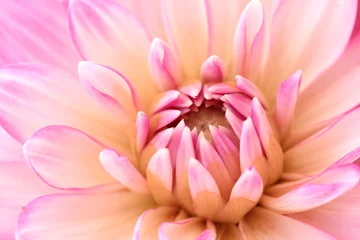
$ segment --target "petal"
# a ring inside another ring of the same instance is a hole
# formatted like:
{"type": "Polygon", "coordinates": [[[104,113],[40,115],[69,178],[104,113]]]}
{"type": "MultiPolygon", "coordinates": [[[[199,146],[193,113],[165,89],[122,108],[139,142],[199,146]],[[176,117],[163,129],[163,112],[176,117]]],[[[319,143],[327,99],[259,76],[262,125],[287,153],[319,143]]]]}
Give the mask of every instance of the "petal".
{"type": "Polygon", "coordinates": [[[204,221],[204,220],[197,218],[189,218],[191,219],[187,219],[177,222],[170,222],[161,224],[160,228],[159,229],[159,236],[160,240],[174,239],[178,239],[181,235],[181,238],[186,239],[195,239],[206,229],[206,225],[204,221]]]}
{"type": "Polygon", "coordinates": [[[197,1],[185,0],[180,2],[175,0],[165,0],[163,3],[163,13],[167,34],[171,44],[175,50],[176,54],[180,57],[181,62],[185,70],[188,79],[191,80],[199,76],[199,71],[202,64],[208,56],[208,28],[205,4],[201,1],[197,1]]]}
{"type": "Polygon", "coordinates": [[[281,81],[285,79],[298,69],[302,69],[303,73],[302,84],[301,88],[303,89],[319,74],[337,60],[344,50],[350,38],[354,24],[357,8],[357,0],[343,1],[313,1],[309,0],[300,2],[296,0],[287,0],[280,3],[278,8],[275,13],[271,26],[271,37],[269,47],[269,54],[267,58],[266,68],[259,84],[271,101],[275,104],[276,93],[275,89],[279,86],[281,81]]]}
{"type": "Polygon", "coordinates": [[[210,54],[215,54],[224,60],[225,64],[228,65],[232,59],[232,50],[233,44],[234,34],[239,17],[246,5],[250,0],[226,0],[222,1],[214,0],[206,0],[207,13],[209,29],[209,48],[210,54]]]}
{"type": "Polygon", "coordinates": [[[347,164],[343,165],[337,166],[328,169],[316,177],[302,184],[292,186],[293,189],[282,195],[277,197],[273,197],[268,195],[263,195],[260,203],[267,208],[283,213],[290,213],[306,211],[318,207],[331,201],[342,195],[354,187],[360,181],[360,167],[354,164],[347,164]]]}
{"type": "Polygon", "coordinates": [[[236,181],[240,175],[239,147],[235,146],[235,144],[224,132],[217,128],[211,125],[209,125],[210,132],[217,151],[225,165],[229,173],[231,178],[236,181]]]}
{"type": "Polygon", "coordinates": [[[225,77],[226,71],[225,63],[217,56],[215,55],[211,55],[202,65],[200,71],[200,78],[204,83],[211,82],[221,82],[223,81],[225,77]]]}
{"type": "Polygon", "coordinates": [[[153,37],[157,37],[162,39],[166,39],[165,29],[161,13],[162,8],[161,7],[161,0],[150,0],[146,1],[138,0],[116,0],[120,3],[134,15],[149,33],[153,37]]]}
{"type": "Polygon", "coordinates": [[[150,122],[144,112],[138,112],[136,120],[136,149],[137,153],[140,153],[143,149],[146,143],[148,137],[149,131],[149,126],[150,122]]]}
{"type": "Polygon", "coordinates": [[[118,155],[114,150],[106,149],[100,152],[100,161],[103,166],[108,173],[117,180],[125,186],[135,193],[144,194],[150,193],[149,191],[146,180],[136,168],[132,164],[126,157],[122,157],[118,155]]]}
{"type": "MultiPolygon", "coordinates": [[[[128,77],[138,91],[141,91],[141,99],[151,98],[156,91],[152,81],[143,81],[150,77],[147,65],[147,59],[148,49],[150,45],[150,39],[144,29],[132,14],[114,0],[74,0],[69,3],[70,25],[73,39],[80,53],[88,60],[107,65],[116,69],[128,77]]],[[[146,101],[141,102],[146,105],[146,101]]]]}
{"type": "Polygon", "coordinates": [[[239,75],[238,74],[235,78],[236,82],[236,87],[240,92],[245,94],[249,96],[251,99],[256,97],[257,98],[258,98],[262,105],[265,107],[268,105],[266,100],[263,96],[263,95],[257,87],[252,82],[245,78],[239,75]]]}
{"type": "Polygon", "coordinates": [[[42,179],[51,186],[59,188],[85,188],[107,183],[115,182],[115,180],[103,170],[101,165],[98,160],[99,155],[104,146],[96,140],[90,137],[79,130],[63,126],[48,126],[37,131],[24,145],[24,156],[31,166],[42,179]]]}
{"type": "Polygon", "coordinates": [[[23,161],[24,161],[24,156],[22,150],[22,144],[21,144],[12,137],[1,127],[0,128],[0,161],[4,162],[23,161]]]}
{"type": "Polygon", "coordinates": [[[26,164],[25,160],[20,158],[17,161],[5,162],[1,160],[0,165],[0,174],[2,180],[0,184],[0,220],[2,224],[0,224],[0,239],[14,239],[14,235],[17,219],[25,205],[30,201],[37,197],[47,194],[58,192],[59,191],[52,188],[42,181],[30,167],[26,164]]]}
{"type": "Polygon", "coordinates": [[[21,143],[23,143],[37,130],[47,125],[64,125],[71,126],[85,132],[98,139],[105,144],[117,148],[128,145],[124,132],[113,118],[96,105],[83,89],[78,81],[65,72],[57,68],[45,65],[33,64],[17,64],[15,65],[8,65],[0,70],[0,120],[2,127],[21,143]]]}
{"type": "Polygon", "coordinates": [[[240,224],[240,228],[245,239],[275,239],[279,240],[296,239],[305,239],[328,240],[335,240],[334,237],[310,225],[297,221],[286,216],[281,215],[261,208],[255,207],[250,213],[245,216],[244,221],[240,224]]]}
{"type": "Polygon", "coordinates": [[[305,174],[315,174],[320,172],[335,162],[360,145],[360,127],[359,123],[360,119],[360,106],[348,113],[331,125],[314,135],[291,148],[285,152],[285,165],[284,167],[286,172],[293,172],[305,174]]]}
{"type": "Polygon", "coordinates": [[[177,61],[175,56],[169,45],[160,39],[155,38],[150,46],[148,62],[149,62],[149,68],[156,86],[161,90],[165,90],[174,89],[181,81],[181,72],[179,64],[177,61]]]}
{"type": "Polygon", "coordinates": [[[281,84],[279,88],[277,97],[276,102],[276,107],[274,115],[275,122],[276,122],[279,128],[280,133],[283,137],[287,133],[290,127],[297,100],[300,87],[301,80],[301,76],[302,72],[299,70],[296,72],[283,82],[281,84]]]}
{"type": "Polygon", "coordinates": [[[56,65],[68,70],[75,74],[76,72],[76,66],[80,58],[72,42],[67,22],[67,11],[60,2],[51,0],[38,1],[30,2],[26,0],[20,0],[18,1],[7,1],[2,3],[0,9],[1,40],[0,41],[0,65],[21,62],[41,62],[56,65]]]}
{"type": "Polygon", "coordinates": [[[250,71],[253,73],[258,71],[259,65],[261,64],[260,59],[256,59],[257,61],[255,66],[253,62],[257,56],[254,56],[254,48],[260,47],[258,42],[263,35],[264,27],[264,19],[262,5],[261,1],[257,0],[253,0],[247,5],[241,15],[236,28],[234,37],[233,48],[233,64],[234,72],[245,77],[250,77],[250,71]]]}
{"type": "Polygon", "coordinates": [[[342,196],[326,204],[314,209],[305,212],[288,215],[295,219],[318,228],[331,234],[339,239],[345,239],[354,240],[358,238],[359,234],[360,212],[360,208],[359,204],[360,200],[360,184],[342,196]]]}
{"type": "Polygon", "coordinates": [[[82,193],[59,194],[43,196],[34,200],[27,205],[19,217],[16,235],[16,239],[31,239],[35,238],[40,239],[58,238],[67,239],[114,239],[120,236],[126,239],[131,238],[137,218],[147,209],[153,207],[152,201],[148,198],[131,193],[125,190],[120,190],[99,190],[90,192],[82,193]]]}
{"type": "Polygon", "coordinates": [[[172,194],[173,190],[173,168],[171,162],[169,149],[165,148],[161,148],[156,152],[150,160],[146,173],[146,178],[148,185],[153,197],[158,204],[165,205],[176,205],[177,203],[175,196],[172,194]]]}
{"type": "Polygon", "coordinates": [[[303,90],[299,96],[298,102],[295,113],[294,124],[294,128],[301,128],[306,125],[315,124],[337,116],[360,104],[360,96],[357,91],[360,87],[360,83],[358,80],[360,76],[360,69],[359,65],[360,61],[358,57],[360,53],[360,34],[358,37],[351,42],[342,56],[331,67],[316,78],[307,88],[303,90]]]}
{"type": "Polygon", "coordinates": [[[122,75],[109,67],[90,62],[83,61],[78,64],[78,70],[79,78],[90,95],[97,100],[100,105],[106,109],[118,119],[123,124],[135,119],[136,114],[137,98],[136,93],[131,83],[122,75]]]}
{"type": "Polygon", "coordinates": [[[158,229],[160,225],[164,222],[169,222],[173,221],[178,213],[179,212],[177,208],[175,208],[163,206],[164,207],[160,207],[146,211],[140,216],[135,226],[133,238],[133,240],[147,239],[151,240],[152,239],[157,239],[158,237],[158,229]]]}

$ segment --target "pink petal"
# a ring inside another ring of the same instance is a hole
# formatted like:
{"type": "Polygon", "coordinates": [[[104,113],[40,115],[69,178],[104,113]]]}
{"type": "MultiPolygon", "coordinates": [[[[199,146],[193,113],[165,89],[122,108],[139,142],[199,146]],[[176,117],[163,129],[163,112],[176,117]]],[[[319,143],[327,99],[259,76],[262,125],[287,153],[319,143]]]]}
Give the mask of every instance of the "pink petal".
{"type": "Polygon", "coordinates": [[[158,130],[173,122],[175,120],[180,116],[181,112],[178,110],[166,109],[168,110],[164,110],[157,113],[150,118],[151,127],[150,128],[154,130],[158,130]]]}
{"type": "Polygon", "coordinates": [[[149,120],[145,114],[146,113],[140,112],[138,112],[136,120],[136,132],[137,130],[136,139],[136,150],[139,154],[142,151],[146,143],[149,131],[149,124],[150,124],[149,120]]]}
{"type": "Polygon", "coordinates": [[[360,74],[360,69],[359,65],[360,61],[358,57],[360,53],[360,35],[358,35],[348,46],[344,54],[332,66],[317,77],[307,88],[303,90],[299,96],[298,102],[295,114],[294,123],[295,127],[300,129],[304,126],[318,123],[337,116],[347,111],[356,106],[360,103],[360,95],[357,90],[360,88],[360,82],[358,81],[360,74]]]}
{"type": "Polygon", "coordinates": [[[184,120],[181,120],[174,129],[171,139],[168,145],[168,147],[170,151],[172,161],[172,165],[175,166],[177,155],[179,145],[182,134],[185,127],[185,123],[184,120]]]}
{"type": "Polygon", "coordinates": [[[271,211],[256,207],[249,213],[245,216],[244,220],[240,224],[240,229],[245,239],[276,239],[280,240],[295,239],[299,239],[300,235],[304,239],[329,240],[335,240],[334,237],[312,226],[295,220],[283,215],[281,215],[271,211]]]}
{"type": "Polygon", "coordinates": [[[131,82],[122,75],[109,67],[90,62],[79,62],[78,69],[79,77],[85,88],[91,96],[100,103],[102,107],[103,107],[116,116],[118,120],[124,123],[135,119],[137,106],[137,96],[133,86],[132,86],[131,82]]]}
{"type": "Polygon", "coordinates": [[[0,220],[2,224],[0,226],[0,239],[14,239],[14,234],[17,220],[24,206],[30,201],[37,197],[47,194],[58,192],[59,191],[50,187],[39,178],[36,174],[26,163],[24,159],[20,158],[16,161],[6,162],[7,159],[1,159],[0,166],[0,174],[2,180],[0,184],[0,220]]]}
{"type": "Polygon", "coordinates": [[[172,194],[173,190],[173,167],[171,163],[170,154],[169,150],[166,148],[161,148],[156,152],[150,160],[146,173],[146,179],[150,190],[152,194],[155,201],[161,205],[165,205],[169,206],[173,205],[177,205],[177,201],[174,195],[172,194]]]}
{"type": "Polygon", "coordinates": [[[264,194],[261,200],[261,204],[267,208],[283,213],[290,213],[306,211],[317,207],[327,203],[342,195],[354,187],[360,181],[360,168],[354,164],[345,164],[347,165],[334,166],[317,177],[299,186],[295,186],[296,188],[280,196],[276,197],[265,195],[264,194]]]}
{"type": "Polygon", "coordinates": [[[61,126],[48,126],[37,131],[24,145],[24,156],[30,165],[43,180],[51,186],[59,188],[86,188],[102,184],[114,182],[114,179],[110,176],[102,169],[98,159],[99,154],[104,147],[101,143],[80,131],[69,127],[61,126]]]}
{"type": "Polygon", "coordinates": [[[165,22],[166,31],[172,47],[175,49],[177,55],[178,55],[187,75],[188,79],[192,80],[198,76],[198,72],[202,64],[207,57],[208,51],[208,29],[205,4],[201,1],[184,0],[180,2],[175,0],[165,0],[163,3],[163,14],[165,22]]]}
{"type": "Polygon", "coordinates": [[[176,59],[176,58],[169,45],[162,41],[161,39],[155,38],[152,43],[150,47],[149,54],[149,68],[156,86],[161,90],[165,90],[174,89],[177,85],[181,83],[181,72],[179,64],[176,59]]]}
{"type": "Polygon", "coordinates": [[[237,116],[234,112],[234,110],[228,108],[225,113],[225,116],[228,121],[230,124],[232,128],[232,129],[236,135],[239,140],[241,138],[241,134],[243,125],[243,120],[237,116]]]}
{"type": "Polygon", "coordinates": [[[267,118],[266,114],[258,99],[255,97],[252,101],[251,106],[251,113],[250,115],[253,121],[254,126],[259,137],[260,142],[262,147],[267,155],[269,154],[270,133],[271,130],[267,118]]]}
{"type": "Polygon", "coordinates": [[[241,94],[225,94],[224,97],[225,102],[232,106],[236,111],[245,117],[247,117],[250,115],[251,109],[251,99],[241,94]]]}
{"type": "Polygon", "coordinates": [[[199,218],[190,218],[181,221],[175,222],[166,222],[162,224],[161,225],[159,229],[159,236],[160,240],[175,239],[176,239],[180,236],[184,239],[196,239],[204,230],[205,232],[206,226],[204,220],[203,220],[199,218]]]}
{"type": "Polygon", "coordinates": [[[189,184],[192,198],[195,200],[199,193],[204,192],[211,192],[216,194],[220,194],[218,187],[214,179],[211,175],[202,164],[192,157],[189,161],[189,168],[188,172],[189,184]]]}
{"type": "Polygon", "coordinates": [[[272,22],[271,37],[269,47],[269,54],[265,64],[266,68],[259,84],[271,101],[276,99],[276,90],[280,83],[298,69],[302,69],[303,75],[301,89],[305,89],[312,80],[319,74],[332,64],[342,53],[347,45],[351,35],[355,20],[357,8],[357,0],[343,1],[315,1],[307,0],[306,2],[294,0],[282,1],[276,11],[272,22]]]}
{"type": "Polygon", "coordinates": [[[229,65],[232,59],[232,53],[234,34],[239,17],[249,0],[226,0],[222,1],[214,0],[206,0],[207,15],[209,28],[209,54],[214,54],[218,55],[222,59],[223,59],[226,65],[229,65]]]}
{"type": "Polygon", "coordinates": [[[200,78],[204,83],[211,82],[222,82],[224,79],[226,72],[225,65],[223,61],[217,56],[213,55],[208,58],[202,65],[200,71],[200,78]]]}
{"type": "Polygon", "coordinates": [[[280,133],[283,137],[289,130],[295,109],[296,104],[300,87],[302,71],[298,70],[281,84],[279,88],[276,102],[276,106],[274,118],[279,128],[280,133]]]}
{"type": "Polygon", "coordinates": [[[255,203],[258,202],[262,194],[263,188],[264,188],[261,177],[258,172],[254,167],[250,167],[243,172],[238,180],[235,184],[232,190],[231,194],[230,199],[243,198],[247,199],[255,203]]]}
{"type": "Polygon", "coordinates": [[[263,154],[262,153],[261,147],[258,136],[255,129],[253,122],[251,118],[247,118],[243,123],[243,128],[241,133],[240,144],[240,167],[243,173],[243,171],[244,171],[254,164],[255,161],[262,158],[263,154]]]}
{"type": "Polygon", "coordinates": [[[202,163],[212,176],[215,180],[219,188],[221,195],[224,199],[228,199],[230,195],[231,189],[235,181],[231,179],[227,170],[222,160],[212,145],[207,141],[205,137],[201,137],[199,142],[200,154],[200,158],[202,163]]]}
{"type": "Polygon", "coordinates": [[[158,237],[158,229],[160,225],[164,222],[170,222],[174,220],[178,212],[179,211],[175,208],[163,206],[164,207],[160,207],[153,209],[148,210],[143,213],[138,219],[134,229],[134,234],[132,239],[134,240],[147,239],[151,240],[152,239],[157,239],[158,237]]]}
{"type": "Polygon", "coordinates": [[[314,226],[322,230],[331,234],[339,239],[357,239],[359,235],[360,211],[359,200],[360,202],[360,183],[357,186],[345,194],[338,198],[326,204],[314,209],[305,212],[293,214],[289,215],[289,216],[307,224],[314,226]]]}
{"type": "Polygon", "coordinates": [[[0,11],[0,24],[2,27],[0,45],[0,65],[5,65],[10,63],[25,62],[41,62],[56,65],[68,70],[75,74],[76,65],[80,58],[73,45],[68,27],[67,19],[68,15],[66,10],[59,1],[47,0],[34,2],[25,0],[17,1],[6,1],[1,4],[0,11]]]}
{"type": "Polygon", "coordinates": [[[290,172],[294,172],[306,174],[312,174],[319,173],[354,149],[359,146],[360,142],[360,128],[359,124],[360,118],[360,106],[345,115],[330,126],[291,148],[285,152],[285,171],[290,172]],[[320,152],[319,149],[323,149],[320,152]]]}
{"type": "Polygon", "coordinates": [[[256,97],[257,98],[258,98],[262,105],[265,107],[267,106],[267,102],[263,95],[255,85],[247,79],[239,75],[237,75],[235,79],[236,79],[236,86],[239,91],[249,96],[251,99],[256,97]]]}
{"type": "Polygon", "coordinates": [[[148,71],[147,56],[150,43],[150,38],[141,25],[132,14],[114,0],[74,0],[69,3],[70,25],[73,39],[79,51],[85,59],[112,67],[119,71],[128,77],[138,91],[141,91],[142,104],[147,105],[146,99],[150,98],[157,92],[152,81],[143,81],[151,76],[148,71]]]}
{"type": "MultiPolygon", "coordinates": [[[[233,46],[233,63],[234,73],[242,75],[246,77],[249,75],[250,71],[256,72],[258,71],[251,65],[255,64],[251,62],[254,56],[252,56],[253,48],[259,46],[256,46],[256,42],[261,35],[264,30],[263,15],[263,11],[261,1],[256,0],[250,2],[245,8],[241,15],[235,31],[233,46]]],[[[260,66],[261,62],[258,62],[256,64],[260,66]]],[[[259,67],[255,65],[257,68],[259,67]]]]}
{"type": "Polygon", "coordinates": [[[0,128],[0,161],[7,162],[24,161],[24,156],[22,150],[22,144],[21,144],[12,137],[1,127],[0,128]]]}
{"type": "Polygon", "coordinates": [[[202,85],[201,82],[196,82],[196,83],[188,85],[182,86],[179,90],[183,93],[193,98],[196,98],[200,93],[202,89],[202,85]]]}
{"type": "Polygon", "coordinates": [[[171,107],[176,103],[177,103],[181,95],[179,91],[174,90],[170,90],[163,93],[159,96],[159,100],[155,100],[153,101],[157,104],[154,107],[152,112],[153,114],[171,107]]]}
{"type": "Polygon", "coordinates": [[[237,180],[240,175],[239,147],[237,147],[231,139],[222,131],[210,125],[209,127],[213,141],[216,147],[216,149],[229,173],[230,177],[235,181],[237,180]]]}
{"type": "Polygon", "coordinates": [[[104,168],[110,175],[121,183],[133,192],[141,194],[145,194],[149,193],[148,185],[145,178],[141,174],[126,157],[122,157],[118,155],[114,150],[106,149],[100,152],[100,161],[104,168]]]}
{"type": "Polygon", "coordinates": [[[153,37],[157,37],[162,39],[166,39],[166,37],[162,14],[161,0],[150,0],[146,1],[138,0],[116,0],[119,2],[134,15],[149,33],[153,37]]]}
{"type": "Polygon", "coordinates": [[[171,163],[170,154],[169,150],[166,148],[160,148],[154,155],[151,159],[149,163],[147,171],[149,171],[161,181],[169,192],[172,192],[173,182],[173,167],[171,163]]]}
{"type": "Polygon", "coordinates": [[[23,143],[37,130],[44,126],[57,124],[71,126],[87,133],[95,137],[105,144],[113,147],[126,146],[128,145],[124,132],[115,119],[98,107],[83,89],[79,82],[68,74],[59,69],[45,65],[31,64],[16,64],[5,67],[0,70],[0,84],[1,88],[0,93],[0,120],[2,127],[21,143],[23,143]]]}
{"type": "Polygon", "coordinates": [[[154,206],[149,198],[131,193],[125,190],[120,191],[116,189],[104,191],[100,189],[84,193],[78,192],[66,194],[59,194],[43,196],[34,200],[27,205],[20,216],[18,222],[16,234],[16,239],[31,239],[35,238],[40,239],[58,238],[65,239],[113,239],[120,236],[127,239],[131,238],[134,226],[138,218],[145,210],[154,206]]]}

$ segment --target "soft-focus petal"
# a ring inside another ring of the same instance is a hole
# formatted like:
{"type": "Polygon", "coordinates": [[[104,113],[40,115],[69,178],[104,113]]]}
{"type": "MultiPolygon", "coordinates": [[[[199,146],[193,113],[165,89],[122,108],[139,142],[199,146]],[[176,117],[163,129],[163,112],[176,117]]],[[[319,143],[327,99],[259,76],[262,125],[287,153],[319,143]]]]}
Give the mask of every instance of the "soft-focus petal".
{"type": "Polygon", "coordinates": [[[269,239],[283,240],[294,239],[305,239],[328,240],[335,240],[334,237],[310,225],[297,221],[286,216],[281,215],[261,208],[255,207],[250,213],[245,216],[244,220],[240,224],[240,228],[246,240],[269,239]]]}
{"type": "Polygon", "coordinates": [[[317,123],[337,116],[360,104],[360,95],[358,89],[360,89],[360,65],[359,67],[360,60],[358,57],[360,53],[360,34],[352,40],[343,55],[327,70],[314,80],[307,88],[303,90],[299,96],[298,102],[295,113],[294,124],[294,128],[300,129],[304,126],[317,123]]]}
{"type": "Polygon", "coordinates": [[[115,239],[120,236],[126,239],[131,238],[134,226],[138,218],[147,208],[151,208],[153,205],[150,199],[129,192],[125,190],[113,189],[104,190],[100,188],[92,191],[83,193],[79,192],[64,194],[47,195],[36,199],[29,203],[24,209],[18,220],[16,235],[17,239],[47,239],[51,238],[72,239],[115,239]]]}
{"type": "Polygon", "coordinates": [[[68,27],[67,16],[67,11],[60,2],[52,0],[34,1],[21,0],[17,1],[2,1],[0,8],[0,29],[1,34],[0,45],[0,65],[19,62],[41,62],[56,65],[68,70],[75,74],[76,72],[76,66],[80,58],[73,45],[68,27]]]}
{"type": "Polygon", "coordinates": [[[291,217],[308,224],[316,227],[331,234],[339,239],[355,240],[359,237],[360,219],[360,183],[355,188],[338,198],[329,203],[309,211],[288,215],[291,217]]]}
{"type": "Polygon", "coordinates": [[[303,89],[319,74],[332,64],[342,54],[350,38],[355,20],[357,5],[357,0],[342,1],[342,0],[329,1],[325,0],[316,1],[308,0],[304,1],[290,0],[280,1],[280,3],[273,18],[271,31],[270,48],[265,70],[259,84],[274,105],[276,96],[276,90],[280,83],[298,69],[302,69],[303,73],[302,84],[301,88],[303,89]]]}
{"type": "Polygon", "coordinates": [[[123,131],[112,117],[96,106],[77,80],[65,72],[57,68],[45,65],[33,64],[18,64],[6,66],[0,69],[0,122],[3,128],[22,144],[37,130],[47,125],[66,125],[74,127],[87,133],[112,147],[127,146],[127,142],[123,131]]]}
{"type": "MultiPolygon", "coordinates": [[[[314,178],[312,178],[304,183],[294,184],[289,186],[291,190],[284,194],[281,188],[279,189],[281,196],[275,196],[263,195],[260,203],[267,208],[283,213],[289,213],[305,211],[318,207],[331,201],[342,195],[356,186],[360,179],[360,167],[354,164],[345,164],[343,165],[335,166],[330,168],[314,178]]],[[[278,192],[273,191],[275,195],[278,192]]],[[[274,188],[276,188],[275,184],[274,188]]]]}
{"type": "Polygon", "coordinates": [[[135,119],[137,104],[137,95],[131,82],[122,75],[109,67],[89,62],[83,61],[78,64],[78,70],[79,78],[85,88],[91,97],[92,97],[103,107],[116,117],[118,121],[123,124],[135,119]]]}
{"type": "Polygon", "coordinates": [[[59,188],[85,188],[107,183],[111,183],[116,181],[107,172],[103,170],[98,158],[99,155],[104,146],[95,139],[90,137],[79,130],[63,126],[48,126],[37,131],[24,145],[24,154],[26,159],[39,176],[47,183],[52,186],[59,188]]]}
{"type": "Polygon", "coordinates": [[[179,211],[177,208],[168,207],[164,206],[166,207],[159,207],[155,209],[151,209],[143,213],[139,218],[135,226],[133,238],[133,240],[139,240],[146,239],[150,240],[159,238],[158,237],[158,229],[160,225],[164,222],[170,222],[174,220],[179,211]]]}
{"type": "MultiPolygon", "coordinates": [[[[150,77],[148,72],[147,59],[148,49],[150,45],[150,38],[141,25],[131,13],[114,0],[92,0],[88,1],[82,0],[74,0],[69,3],[70,21],[70,26],[75,44],[80,52],[86,60],[94,61],[98,63],[107,65],[116,69],[128,77],[138,91],[141,91],[141,98],[151,97],[155,92],[155,87],[152,82],[146,79],[150,77]]],[[[143,101],[144,107],[147,103],[143,101]]]]}
{"type": "Polygon", "coordinates": [[[189,80],[198,77],[200,67],[206,59],[208,55],[208,28],[205,3],[202,1],[182,0],[184,1],[168,0],[163,0],[163,14],[168,37],[172,46],[174,47],[176,53],[179,57],[189,80]]]}
{"type": "Polygon", "coordinates": [[[187,219],[177,222],[170,222],[161,224],[160,228],[159,229],[159,237],[161,240],[174,239],[174,240],[179,239],[193,239],[195,240],[204,231],[206,231],[206,225],[204,220],[197,218],[189,218],[191,219],[187,219]]]}
{"type": "Polygon", "coordinates": [[[284,167],[285,171],[307,174],[319,173],[344,156],[349,152],[360,145],[360,127],[359,123],[360,119],[360,106],[348,113],[331,125],[300,143],[291,148],[285,152],[285,163],[284,167]]]}
{"type": "Polygon", "coordinates": [[[2,180],[0,184],[0,222],[2,223],[0,226],[0,239],[14,239],[14,235],[17,219],[25,205],[30,201],[37,197],[47,194],[55,193],[55,189],[50,187],[40,179],[32,169],[28,166],[24,160],[17,162],[0,162],[0,172],[2,180]]]}
{"type": "Polygon", "coordinates": [[[126,157],[119,156],[114,150],[106,149],[101,152],[100,156],[100,160],[103,166],[108,173],[117,180],[132,191],[140,194],[144,193],[148,193],[149,191],[145,178],[141,174],[132,164],[126,157]]]}

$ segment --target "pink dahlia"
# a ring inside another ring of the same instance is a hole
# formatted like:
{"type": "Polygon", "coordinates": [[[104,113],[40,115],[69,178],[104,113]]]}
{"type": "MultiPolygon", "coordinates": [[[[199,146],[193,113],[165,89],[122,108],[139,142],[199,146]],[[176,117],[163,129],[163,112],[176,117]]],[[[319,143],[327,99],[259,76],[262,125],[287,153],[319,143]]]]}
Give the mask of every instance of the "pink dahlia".
{"type": "Polygon", "coordinates": [[[3,0],[0,5],[0,156],[0,217],[0,239],[200,239],[244,239],[317,239],[357,240],[360,235],[360,92],[360,50],[357,18],[358,0],[73,0],[69,1],[49,0],[3,0]]]}

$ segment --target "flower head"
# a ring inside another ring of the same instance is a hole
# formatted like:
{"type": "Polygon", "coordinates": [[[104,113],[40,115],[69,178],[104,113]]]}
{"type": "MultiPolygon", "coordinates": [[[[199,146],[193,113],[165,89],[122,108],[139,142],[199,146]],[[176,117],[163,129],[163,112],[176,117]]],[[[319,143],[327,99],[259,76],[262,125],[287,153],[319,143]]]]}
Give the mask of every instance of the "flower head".
{"type": "Polygon", "coordinates": [[[34,6],[25,1],[4,3],[0,21],[5,27],[0,72],[0,109],[2,169],[1,199],[10,224],[0,231],[0,237],[23,239],[164,239],[355,239],[359,234],[360,207],[359,202],[360,158],[359,58],[357,15],[357,1],[241,0],[182,0],[117,1],[107,0],[35,1],[34,6]]]}

